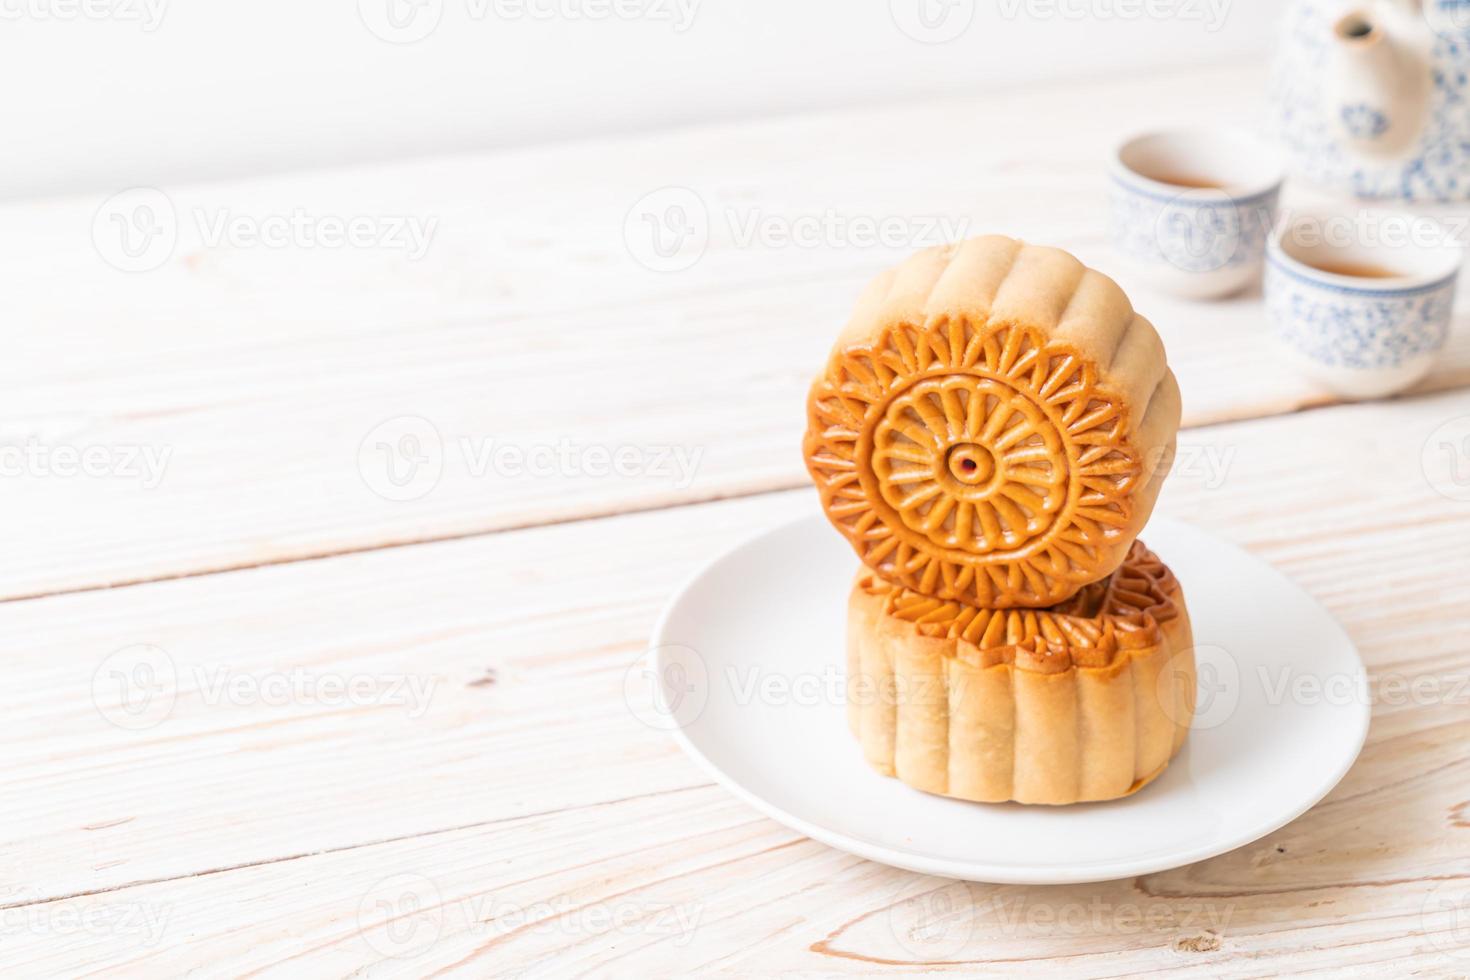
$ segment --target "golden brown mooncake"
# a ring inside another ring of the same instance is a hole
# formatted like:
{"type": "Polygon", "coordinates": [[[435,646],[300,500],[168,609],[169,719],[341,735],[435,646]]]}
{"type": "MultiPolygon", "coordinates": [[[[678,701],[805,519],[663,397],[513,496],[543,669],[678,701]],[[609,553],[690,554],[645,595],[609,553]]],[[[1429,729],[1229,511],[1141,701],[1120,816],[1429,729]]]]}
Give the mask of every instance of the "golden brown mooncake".
{"type": "Polygon", "coordinates": [[[830,520],[877,575],[919,593],[992,609],[1052,606],[1117,569],[1148,517],[1173,458],[1181,399],[1157,333],[1114,282],[1063,251],[992,235],[923,251],[877,277],[864,292],[810,394],[803,454],[830,520]]]}
{"type": "Polygon", "coordinates": [[[848,721],[871,767],[924,791],[972,801],[1059,804],[1112,799],[1133,793],[1161,773],[1186,740],[1195,707],[1195,671],[1189,618],[1180,586],[1165,565],[1141,543],[1135,543],[1120,569],[1053,610],[983,610],[925,596],[886,583],[869,572],[861,573],[850,594],[847,644],[848,721]]]}

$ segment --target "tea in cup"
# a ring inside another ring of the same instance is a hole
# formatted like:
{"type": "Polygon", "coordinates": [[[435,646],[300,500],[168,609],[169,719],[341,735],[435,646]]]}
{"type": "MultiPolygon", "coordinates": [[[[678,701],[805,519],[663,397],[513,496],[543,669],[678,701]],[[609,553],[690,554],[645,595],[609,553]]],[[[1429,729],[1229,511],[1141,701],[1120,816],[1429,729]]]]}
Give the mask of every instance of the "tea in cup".
{"type": "Polygon", "coordinates": [[[1118,149],[1111,164],[1110,237],[1128,272],[1147,285],[1188,298],[1214,298],[1239,291],[1259,279],[1285,168],[1276,150],[1250,135],[1231,131],[1185,130],[1147,134],[1127,140],[1118,149]]]}
{"type": "Polygon", "coordinates": [[[1341,212],[1305,212],[1291,215],[1271,236],[1265,280],[1266,308],[1277,339],[1291,363],[1347,399],[1381,397],[1407,388],[1425,375],[1447,340],[1463,251],[1436,223],[1409,215],[1378,211],[1341,212]]]}

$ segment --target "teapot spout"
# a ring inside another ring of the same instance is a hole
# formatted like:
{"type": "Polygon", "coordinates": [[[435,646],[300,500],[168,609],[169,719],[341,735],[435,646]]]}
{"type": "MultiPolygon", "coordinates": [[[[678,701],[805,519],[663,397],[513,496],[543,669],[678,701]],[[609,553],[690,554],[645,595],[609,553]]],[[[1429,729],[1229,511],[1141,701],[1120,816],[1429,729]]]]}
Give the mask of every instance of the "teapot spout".
{"type": "Polygon", "coordinates": [[[1397,9],[1381,5],[1373,12],[1359,10],[1344,15],[1334,24],[1333,52],[1326,84],[1331,122],[1346,145],[1361,154],[1379,158],[1401,156],[1415,146],[1428,114],[1432,80],[1428,55],[1416,41],[1412,25],[1397,17],[1397,9]]]}

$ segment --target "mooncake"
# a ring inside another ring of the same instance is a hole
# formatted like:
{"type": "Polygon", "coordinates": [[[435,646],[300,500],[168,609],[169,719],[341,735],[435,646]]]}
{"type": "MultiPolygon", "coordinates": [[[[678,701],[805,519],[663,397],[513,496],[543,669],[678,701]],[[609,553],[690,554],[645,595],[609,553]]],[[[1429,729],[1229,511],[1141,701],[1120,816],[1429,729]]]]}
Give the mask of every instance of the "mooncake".
{"type": "Polygon", "coordinates": [[[1120,569],[1051,610],[989,610],[926,596],[886,582],[869,571],[860,572],[849,599],[847,646],[848,723],[872,769],[926,792],[972,801],[1065,804],[1125,797],[1159,776],[1184,743],[1195,708],[1195,671],[1190,624],[1181,588],[1167,567],[1141,543],[1134,543],[1120,569]]]}
{"type": "Polygon", "coordinates": [[[877,577],[918,594],[992,610],[1051,607],[1116,571],[1146,521],[1173,458],[1181,399],[1157,332],[1112,280],[1063,251],[991,235],[925,250],[880,275],[867,287],[809,394],[803,455],[828,517],[877,577]]]}

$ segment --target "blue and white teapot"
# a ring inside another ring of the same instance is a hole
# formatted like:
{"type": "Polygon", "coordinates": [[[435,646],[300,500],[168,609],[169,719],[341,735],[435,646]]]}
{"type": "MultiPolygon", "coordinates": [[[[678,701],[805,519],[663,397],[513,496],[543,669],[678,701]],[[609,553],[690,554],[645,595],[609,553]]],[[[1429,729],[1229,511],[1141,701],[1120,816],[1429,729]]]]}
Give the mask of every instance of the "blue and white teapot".
{"type": "Polygon", "coordinates": [[[1271,88],[1274,126],[1298,170],[1305,178],[1361,197],[1450,201],[1470,199],[1470,6],[1470,0],[1297,0],[1287,11],[1284,41],[1271,88]]]}

